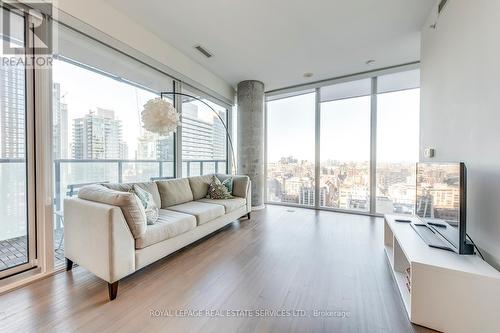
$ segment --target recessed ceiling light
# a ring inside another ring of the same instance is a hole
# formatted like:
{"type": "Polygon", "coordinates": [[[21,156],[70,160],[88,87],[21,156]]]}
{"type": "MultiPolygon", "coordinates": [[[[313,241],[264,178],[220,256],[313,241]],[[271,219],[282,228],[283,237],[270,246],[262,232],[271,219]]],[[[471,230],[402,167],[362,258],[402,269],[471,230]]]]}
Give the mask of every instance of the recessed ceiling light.
{"type": "Polygon", "coordinates": [[[309,78],[313,76],[314,74],[310,72],[307,72],[302,75],[306,78],[309,78]]]}
{"type": "Polygon", "coordinates": [[[375,60],[371,59],[369,60],[368,60],[364,63],[367,65],[373,65],[375,62],[375,60]]]}

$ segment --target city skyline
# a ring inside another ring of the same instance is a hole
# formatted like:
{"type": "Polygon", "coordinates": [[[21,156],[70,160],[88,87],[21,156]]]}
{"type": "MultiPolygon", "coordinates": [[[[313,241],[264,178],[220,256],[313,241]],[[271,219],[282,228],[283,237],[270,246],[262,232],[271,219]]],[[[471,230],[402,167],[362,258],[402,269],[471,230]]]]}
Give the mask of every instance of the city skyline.
{"type": "MultiPolygon", "coordinates": [[[[319,179],[320,207],[327,207],[340,209],[369,211],[370,197],[369,162],[333,162],[321,165],[319,179]]],[[[267,172],[267,199],[271,202],[280,202],[314,206],[314,194],[315,188],[314,164],[307,161],[301,161],[292,157],[282,157],[278,163],[268,163],[267,172]]],[[[380,213],[399,213],[410,214],[414,212],[416,188],[415,163],[379,163],[376,169],[376,210],[380,213]]]]}

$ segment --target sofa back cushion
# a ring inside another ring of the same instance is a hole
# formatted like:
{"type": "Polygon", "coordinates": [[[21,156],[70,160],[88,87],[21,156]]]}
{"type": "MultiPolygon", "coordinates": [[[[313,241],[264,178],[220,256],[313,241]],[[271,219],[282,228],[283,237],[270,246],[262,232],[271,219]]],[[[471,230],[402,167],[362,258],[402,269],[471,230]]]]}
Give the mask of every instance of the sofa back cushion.
{"type": "Polygon", "coordinates": [[[120,207],[128,225],[134,238],[139,238],[145,234],[147,226],[147,222],[144,208],[138,197],[133,193],[114,190],[97,184],[81,187],[78,193],[78,198],[96,202],[97,202],[120,207]]]}
{"type": "Polygon", "coordinates": [[[193,194],[187,178],[180,179],[175,179],[160,181],[156,181],[161,199],[161,208],[165,209],[171,206],[188,202],[193,200],[193,194]]]}
{"type": "Polygon", "coordinates": [[[193,196],[194,200],[198,200],[206,197],[208,193],[209,185],[211,183],[213,175],[202,175],[204,176],[200,176],[192,177],[188,178],[190,187],[193,194],[193,196]]]}
{"type": "Polygon", "coordinates": [[[156,182],[139,182],[137,183],[103,183],[102,185],[110,189],[118,191],[126,192],[130,192],[133,188],[134,185],[139,187],[147,192],[150,192],[157,207],[161,207],[161,200],[158,188],[156,182]]]}

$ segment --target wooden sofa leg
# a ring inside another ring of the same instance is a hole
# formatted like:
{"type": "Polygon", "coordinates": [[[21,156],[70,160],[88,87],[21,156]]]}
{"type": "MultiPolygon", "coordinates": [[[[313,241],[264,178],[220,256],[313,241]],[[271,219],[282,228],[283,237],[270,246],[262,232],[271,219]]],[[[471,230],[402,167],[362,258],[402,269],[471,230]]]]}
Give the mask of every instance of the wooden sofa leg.
{"type": "Polygon", "coordinates": [[[73,265],[73,261],[67,258],[65,258],[66,264],[66,271],[68,271],[72,270],[73,265]]]}
{"type": "Polygon", "coordinates": [[[119,281],[115,281],[117,282],[109,283],[108,284],[108,289],[109,297],[110,301],[114,300],[116,298],[118,290],[118,285],[119,281]]]}
{"type": "Polygon", "coordinates": [[[249,211],[247,214],[247,218],[250,219],[251,218],[251,214],[249,211]]]}

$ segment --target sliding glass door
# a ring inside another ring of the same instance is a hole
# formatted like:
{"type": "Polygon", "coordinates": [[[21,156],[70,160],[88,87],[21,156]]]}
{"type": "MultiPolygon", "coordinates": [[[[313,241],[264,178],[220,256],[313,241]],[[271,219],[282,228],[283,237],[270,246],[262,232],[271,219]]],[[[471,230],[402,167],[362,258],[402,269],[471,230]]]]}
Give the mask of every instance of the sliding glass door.
{"type": "Polygon", "coordinates": [[[0,278],[8,276],[30,268],[35,265],[35,240],[34,191],[33,141],[33,112],[30,106],[32,101],[28,101],[28,88],[32,88],[30,76],[31,72],[21,63],[25,60],[26,37],[26,24],[25,17],[0,7],[3,23],[1,27],[2,45],[0,55],[2,59],[13,59],[13,61],[2,61],[0,68],[0,212],[0,278]]]}

